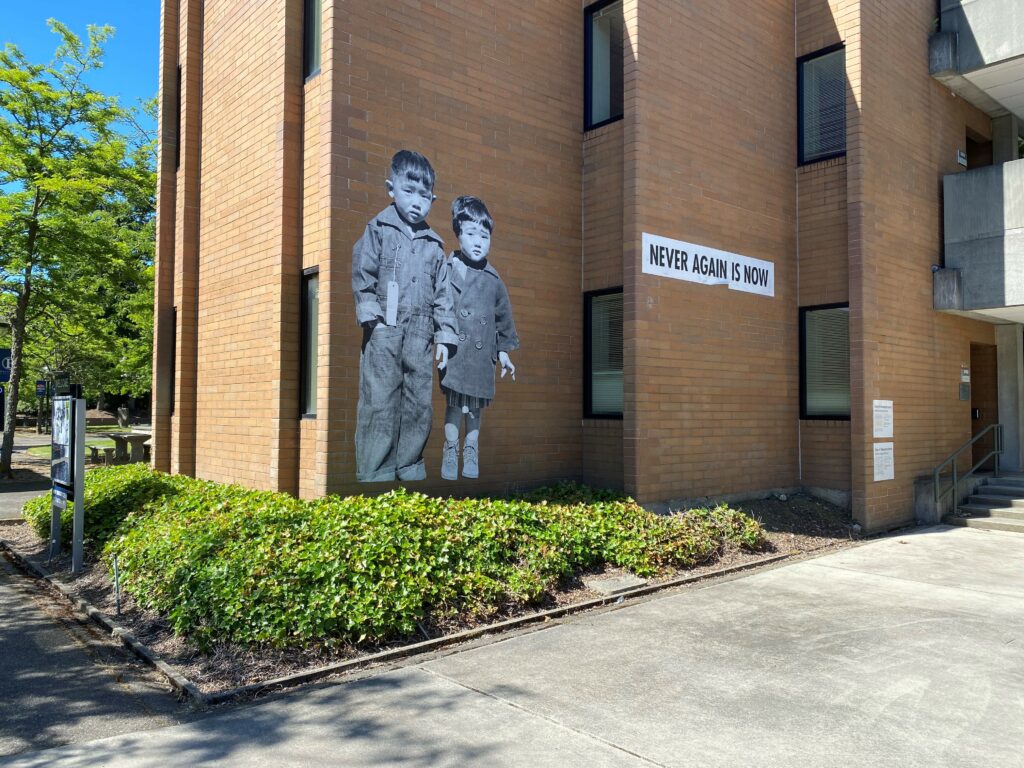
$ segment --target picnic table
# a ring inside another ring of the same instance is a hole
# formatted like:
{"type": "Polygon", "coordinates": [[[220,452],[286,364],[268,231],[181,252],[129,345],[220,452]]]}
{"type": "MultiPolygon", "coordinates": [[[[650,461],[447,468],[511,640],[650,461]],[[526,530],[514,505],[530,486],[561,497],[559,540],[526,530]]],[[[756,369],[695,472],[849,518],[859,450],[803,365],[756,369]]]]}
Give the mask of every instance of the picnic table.
{"type": "Polygon", "coordinates": [[[144,444],[152,438],[150,433],[107,433],[106,437],[111,438],[115,443],[113,459],[114,463],[141,462],[145,460],[145,451],[144,444]]]}

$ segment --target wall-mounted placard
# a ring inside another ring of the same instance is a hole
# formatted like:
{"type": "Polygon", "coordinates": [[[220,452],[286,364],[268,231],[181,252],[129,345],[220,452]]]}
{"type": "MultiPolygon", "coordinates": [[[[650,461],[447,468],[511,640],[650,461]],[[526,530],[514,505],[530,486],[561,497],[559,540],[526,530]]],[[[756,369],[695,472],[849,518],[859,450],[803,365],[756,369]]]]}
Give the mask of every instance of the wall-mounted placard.
{"type": "Polygon", "coordinates": [[[728,289],[774,297],[774,263],[683,241],[679,241],[643,232],[642,241],[642,269],[643,273],[709,285],[727,285],[728,289]]]}

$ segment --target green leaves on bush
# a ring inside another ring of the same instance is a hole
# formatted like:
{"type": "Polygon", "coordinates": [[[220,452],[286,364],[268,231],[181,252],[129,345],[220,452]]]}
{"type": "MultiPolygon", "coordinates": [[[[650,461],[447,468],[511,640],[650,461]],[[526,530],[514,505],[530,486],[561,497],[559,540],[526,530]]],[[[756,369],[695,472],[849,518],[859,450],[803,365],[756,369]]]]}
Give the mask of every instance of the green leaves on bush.
{"type": "Polygon", "coordinates": [[[647,575],[708,560],[729,543],[755,550],[763,544],[763,533],[755,520],[723,506],[666,517],[651,514],[626,497],[573,484],[542,489],[516,499],[440,499],[400,490],[373,497],[328,497],[304,502],[290,496],[162,474],[137,465],[90,472],[86,497],[87,527],[96,543],[105,540],[104,557],[118,553],[123,586],[139,603],[167,617],[175,631],[203,643],[219,640],[279,646],[342,642],[385,641],[413,636],[423,621],[486,616],[543,601],[560,580],[582,570],[607,564],[647,575]]]}
{"type": "MultiPolygon", "coordinates": [[[[114,533],[127,515],[133,511],[142,509],[148,502],[177,491],[189,478],[169,475],[153,471],[146,464],[137,463],[119,466],[97,468],[88,472],[85,484],[84,503],[85,543],[97,549],[101,548],[114,533]]],[[[50,534],[52,495],[47,493],[27,502],[23,507],[23,514],[29,524],[40,537],[48,539],[50,534]]],[[[69,503],[61,516],[61,536],[64,543],[72,541],[73,505],[69,503]]]]}

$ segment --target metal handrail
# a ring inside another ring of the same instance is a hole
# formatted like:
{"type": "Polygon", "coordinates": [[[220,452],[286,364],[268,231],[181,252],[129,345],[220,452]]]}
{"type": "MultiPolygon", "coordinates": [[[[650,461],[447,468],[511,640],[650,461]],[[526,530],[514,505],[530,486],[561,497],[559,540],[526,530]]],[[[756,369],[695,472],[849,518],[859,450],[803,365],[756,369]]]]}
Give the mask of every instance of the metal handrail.
{"type": "Polygon", "coordinates": [[[997,423],[990,425],[981,431],[955,451],[950,456],[937,466],[933,472],[933,484],[936,513],[940,512],[940,503],[947,493],[954,493],[954,508],[956,505],[956,491],[960,481],[965,480],[972,475],[990,459],[994,457],[994,476],[999,477],[999,458],[1003,451],[1003,432],[1002,425],[997,423]],[[962,452],[972,446],[990,431],[994,431],[993,449],[989,452],[961,477],[958,478],[957,459],[962,452]],[[951,485],[947,490],[940,491],[940,472],[952,462],[951,485]]]}

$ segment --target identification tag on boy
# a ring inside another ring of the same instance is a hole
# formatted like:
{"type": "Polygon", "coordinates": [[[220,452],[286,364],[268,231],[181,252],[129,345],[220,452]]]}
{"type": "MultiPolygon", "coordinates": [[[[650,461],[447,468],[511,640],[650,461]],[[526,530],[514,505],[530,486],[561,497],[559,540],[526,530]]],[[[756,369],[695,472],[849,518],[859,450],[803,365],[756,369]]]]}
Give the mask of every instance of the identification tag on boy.
{"type": "Polygon", "coordinates": [[[386,304],[386,312],[385,323],[389,326],[397,326],[399,284],[395,281],[389,281],[387,285],[386,304]]]}

